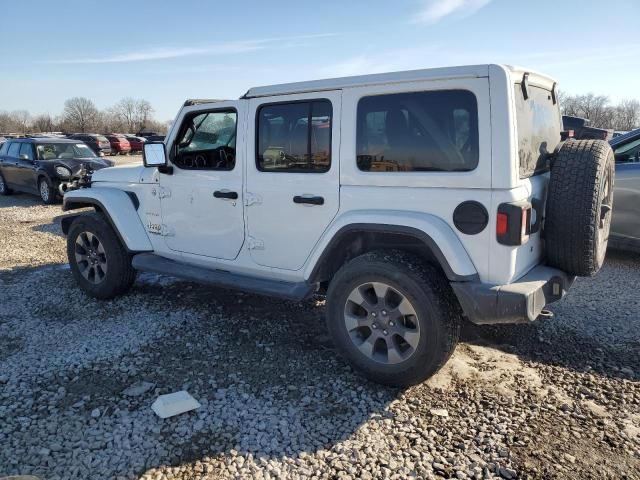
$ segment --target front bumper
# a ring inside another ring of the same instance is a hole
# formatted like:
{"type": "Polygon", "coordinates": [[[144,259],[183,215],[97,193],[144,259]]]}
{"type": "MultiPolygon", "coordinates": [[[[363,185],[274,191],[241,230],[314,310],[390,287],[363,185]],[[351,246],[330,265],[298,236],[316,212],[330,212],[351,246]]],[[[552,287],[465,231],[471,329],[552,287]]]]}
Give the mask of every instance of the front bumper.
{"type": "Polygon", "coordinates": [[[540,315],[546,305],[561,299],[565,295],[575,279],[564,272],[555,268],[539,265],[515,282],[507,285],[490,285],[477,282],[452,282],[451,284],[466,317],[475,324],[494,324],[527,323],[536,320],[540,315]]]}

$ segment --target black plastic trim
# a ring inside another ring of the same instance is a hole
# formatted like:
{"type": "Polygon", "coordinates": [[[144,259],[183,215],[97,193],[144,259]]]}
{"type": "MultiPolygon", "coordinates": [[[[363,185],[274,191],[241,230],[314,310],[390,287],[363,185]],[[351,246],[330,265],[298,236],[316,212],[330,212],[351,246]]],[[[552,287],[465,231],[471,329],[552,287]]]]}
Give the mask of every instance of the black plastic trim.
{"type": "Polygon", "coordinates": [[[453,213],[453,222],[457,229],[461,232],[468,235],[475,235],[481,233],[487,226],[489,222],[489,215],[487,209],[482,203],[475,201],[464,201],[457,206],[453,213]]]}
{"type": "Polygon", "coordinates": [[[317,285],[305,282],[286,282],[248,276],[221,270],[212,270],[172,260],[150,253],[139,253],[132,258],[132,266],[138,270],[170,275],[192,281],[264,295],[297,301],[303,300],[313,295],[317,288],[317,285]]]}
{"type": "MultiPolygon", "coordinates": [[[[99,207],[101,213],[103,213],[106,217],[121,243],[126,248],[129,253],[134,253],[127,245],[116,226],[111,216],[108,211],[100,201],[91,197],[75,197],[74,195],[73,200],[68,201],[69,196],[63,199],[62,211],[67,211],[82,208],[89,206],[99,207]]],[[[68,220],[67,232],[72,220],[68,220]]],[[[74,219],[82,214],[71,216],[74,219]]],[[[131,200],[135,208],[135,204],[129,195],[128,195],[131,200]]],[[[63,233],[65,233],[63,224],[63,233]]],[[[65,221],[64,218],[61,223],[65,221]]]]}
{"type": "Polygon", "coordinates": [[[472,322],[479,325],[494,324],[528,323],[537,319],[547,304],[560,300],[567,292],[576,278],[560,270],[542,265],[539,265],[515,282],[505,285],[492,285],[479,282],[450,282],[465,315],[472,322]]]}
{"type": "Polygon", "coordinates": [[[316,282],[320,273],[323,264],[326,263],[333,253],[333,249],[337,247],[342,239],[353,232],[401,234],[410,236],[424,243],[426,247],[430,249],[449,280],[459,282],[467,282],[478,280],[478,274],[466,275],[460,275],[454,272],[438,245],[429,235],[422,231],[412,227],[397,225],[360,223],[344,226],[333,237],[322,253],[315,265],[309,278],[310,283],[316,282]]]}
{"type": "Polygon", "coordinates": [[[139,200],[137,196],[134,192],[129,191],[125,191],[126,194],[128,195],[132,202],[136,211],[139,209],[140,204],[139,200]]]}
{"type": "Polygon", "coordinates": [[[524,100],[528,100],[529,96],[529,73],[527,72],[523,74],[521,85],[521,87],[522,91],[524,100]]]}

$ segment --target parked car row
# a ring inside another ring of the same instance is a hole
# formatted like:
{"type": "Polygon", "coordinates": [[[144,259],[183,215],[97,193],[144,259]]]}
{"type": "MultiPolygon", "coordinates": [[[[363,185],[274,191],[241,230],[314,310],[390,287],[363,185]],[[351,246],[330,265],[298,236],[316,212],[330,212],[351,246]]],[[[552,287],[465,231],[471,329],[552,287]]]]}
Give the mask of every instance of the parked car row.
{"type": "Polygon", "coordinates": [[[0,145],[0,195],[7,195],[15,191],[35,194],[39,196],[45,204],[53,203],[68,190],[72,190],[89,184],[93,171],[112,166],[115,162],[98,157],[87,143],[77,139],[67,138],[39,137],[41,138],[28,138],[12,139],[0,145]]]}

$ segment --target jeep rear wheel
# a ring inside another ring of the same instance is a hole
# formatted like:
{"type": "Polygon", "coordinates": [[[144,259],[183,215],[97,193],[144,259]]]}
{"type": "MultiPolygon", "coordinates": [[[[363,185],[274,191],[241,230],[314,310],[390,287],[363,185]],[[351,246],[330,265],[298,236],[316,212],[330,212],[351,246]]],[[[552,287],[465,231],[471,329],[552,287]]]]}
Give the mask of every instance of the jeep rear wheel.
{"type": "Polygon", "coordinates": [[[553,162],[551,172],[545,222],[545,238],[547,255],[549,264],[575,276],[591,276],[598,272],[604,261],[609,235],[613,202],[613,193],[615,169],[613,152],[607,142],[598,140],[571,140],[564,143],[553,162]]]}
{"type": "Polygon", "coordinates": [[[82,214],[74,220],[70,227],[67,239],[67,248],[68,260],[75,279],[79,286],[90,296],[101,299],[109,299],[126,292],[135,281],[136,273],[131,264],[131,259],[129,254],[118,238],[111,226],[101,213],[82,214]]]}
{"type": "Polygon", "coordinates": [[[328,329],[338,350],[352,365],[374,381],[392,386],[407,386],[422,382],[440,369],[451,355],[458,341],[461,318],[460,308],[445,278],[436,268],[425,263],[419,258],[401,251],[367,253],[352,260],[341,268],[330,283],[327,295],[327,321],[328,329]]]}

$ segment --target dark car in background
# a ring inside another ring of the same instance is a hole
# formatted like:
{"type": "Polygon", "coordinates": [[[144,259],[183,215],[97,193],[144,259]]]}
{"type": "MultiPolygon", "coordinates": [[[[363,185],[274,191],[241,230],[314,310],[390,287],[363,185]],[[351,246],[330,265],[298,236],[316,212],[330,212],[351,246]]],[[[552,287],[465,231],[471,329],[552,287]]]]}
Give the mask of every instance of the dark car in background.
{"type": "Polygon", "coordinates": [[[106,134],[105,137],[109,140],[111,147],[111,154],[114,155],[122,154],[125,155],[130,153],[131,149],[130,143],[124,135],[120,134],[106,134]]]}
{"type": "Polygon", "coordinates": [[[567,115],[563,115],[562,118],[564,130],[573,132],[572,137],[578,140],[594,139],[603,140],[610,140],[614,136],[614,131],[610,129],[605,129],[593,127],[590,126],[590,120],[585,118],[567,115]]]}
{"type": "Polygon", "coordinates": [[[153,135],[146,137],[146,141],[149,142],[164,142],[165,138],[165,136],[163,135],[153,135]]]}
{"type": "Polygon", "coordinates": [[[111,145],[109,141],[105,136],[97,134],[81,133],[74,133],[66,137],[75,140],[79,140],[85,143],[92,149],[94,153],[99,154],[101,153],[105,155],[111,154],[111,145]]]}
{"type": "Polygon", "coordinates": [[[615,248],[640,252],[640,128],[616,137],[609,142],[614,152],[615,158],[615,174],[613,211],[609,243],[610,247],[615,248]]]}
{"type": "Polygon", "coordinates": [[[143,146],[146,141],[145,137],[140,137],[132,135],[125,135],[130,144],[132,153],[138,152],[142,152],[143,146]]]}
{"type": "Polygon", "coordinates": [[[0,195],[8,195],[13,191],[17,191],[39,195],[45,204],[53,203],[65,191],[88,183],[92,171],[115,165],[112,161],[97,156],[87,144],[74,139],[48,138],[26,138],[9,140],[0,147],[0,195]]]}

